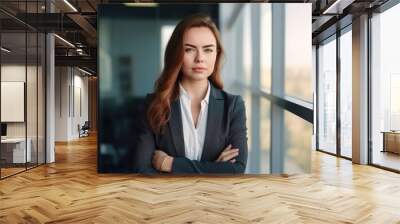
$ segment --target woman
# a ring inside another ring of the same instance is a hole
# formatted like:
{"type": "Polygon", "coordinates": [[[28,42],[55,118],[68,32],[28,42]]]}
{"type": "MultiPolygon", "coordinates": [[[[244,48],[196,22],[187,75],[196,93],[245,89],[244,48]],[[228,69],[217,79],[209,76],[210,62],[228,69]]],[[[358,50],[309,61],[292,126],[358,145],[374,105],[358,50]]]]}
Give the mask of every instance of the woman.
{"type": "Polygon", "coordinates": [[[223,53],[219,33],[215,25],[209,17],[198,14],[185,19],[177,25],[167,45],[164,60],[165,66],[155,86],[155,92],[147,97],[147,115],[144,123],[143,132],[139,135],[138,144],[136,149],[137,171],[147,173],[157,172],[180,173],[244,173],[247,160],[247,134],[245,108],[242,97],[229,94],[222,90],[223,85],[220,73],[223,53]]]}

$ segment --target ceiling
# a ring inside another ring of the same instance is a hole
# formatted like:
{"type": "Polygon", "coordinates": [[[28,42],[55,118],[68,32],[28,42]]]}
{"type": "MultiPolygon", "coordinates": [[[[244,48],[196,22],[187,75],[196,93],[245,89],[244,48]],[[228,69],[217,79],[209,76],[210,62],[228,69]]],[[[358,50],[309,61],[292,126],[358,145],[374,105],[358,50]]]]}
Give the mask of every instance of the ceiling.
{"type": "MultiPolygon", "coordinates": [[[[0,5],[0,19],[2,32],[8,32],[15,33],[28,28],[42,32],[54,32],[64,39],[74,45],[74,47],[57,37],[55,42],[56,46],[56,65],[64,65],[85,66],[89,69],[95,72],[97,65],[97,5],[104,3],[120,3],[139,2],[137,1],[101,0],[48,0],[47,9],[45,0],[38,1],[12,0],[1,0],[0,5]]],[[[351,22],[351,17],[367,10],[371,10],[383,4],[386,0],[279,0],[267,1],[270,2],[285,2],[312,3],[312,18],[313,42],[315,45],[319,41],[335,32],[339,20],[351,22]]],[[[13,38],[9,33],[6,38],[11,38],[18,41],[21,41],[17,34],[13,34],[17,37],[13,38]]],[[[342,27],[346,25],[346,22],[341,22],[342,27]]]]}

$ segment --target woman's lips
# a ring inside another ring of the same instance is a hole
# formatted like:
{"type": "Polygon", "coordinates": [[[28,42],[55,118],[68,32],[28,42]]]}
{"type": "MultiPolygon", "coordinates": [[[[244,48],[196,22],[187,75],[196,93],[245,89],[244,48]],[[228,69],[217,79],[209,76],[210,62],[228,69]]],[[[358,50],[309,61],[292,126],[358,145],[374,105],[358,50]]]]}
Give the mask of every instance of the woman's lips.
{"type": "Polygon", "coordinates": [[[201,72],[206,70],[206,68],[200,67],[196,67],[191,69],[196,72],[201,72]]]}

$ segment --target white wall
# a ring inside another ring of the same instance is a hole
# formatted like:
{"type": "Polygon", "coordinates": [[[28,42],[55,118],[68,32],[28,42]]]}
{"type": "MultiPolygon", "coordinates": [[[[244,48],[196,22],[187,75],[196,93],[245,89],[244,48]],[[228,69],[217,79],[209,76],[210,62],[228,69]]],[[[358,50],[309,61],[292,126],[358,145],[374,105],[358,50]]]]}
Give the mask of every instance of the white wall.
{"type": "Polygon", "coordinates": [[[83,125],[88,119],[88,78],[81,72],[75,68],[69,67],[56,67],[55,100],[55,120],[56,125],[55,138],[56,141],[67,141],[79,138],[78,128],[78,124],[83,125]],[[80,110],[80,105],[81,107],[81,113],[80,110]]]}
{"type": "Polygon", "coordinates": [[[68,102],[69,98],[68,93],[68,87],[70,83],[68,73],[69,69],[66,67],[56,67],[55,70],[55,141],[68,141],[67,132],[68,134],[67,127],[68,129],[67,121],[69,116],[68,107],[68,102]]]}
{"type": "MultiPolygon", "coordinates": [[[[30,138],[32,161],[36,162],[36,157],[39,158],[39,163],[44,163],[45,156],[44,158],[45,143],[44,138],[45,132],[44,128],[45,124],[44,111],[44,91],[44,76],[41,66],[36,66],[15,63],[11,64],[3,64],[1,67],[1,82],[25,82],[26,92],[26,100],[24,100],[22,108],[19,108],[19,112],[24,114],[26,111],[26,121],[24,117],[23,122],[6,122],[7,126],[7,138],[24,138],[26,135],[29,140],[30,138]],[[37,157],[37,153],[40,155],[37,157]]],[[[3,113],[17,113],[12,108],[4,106],[1,109],[3,113]]],[[[2,95],[2,98],[8,98],[7,95],[2,95]]]]}
{"type": "Polygon", "coordinates": [[[73,138],[77,138],[79,137],[78,128],[78,124],[83,125],[85,121],[88,121],[88,77],[86,76],[84,77],[80,75],[83,73],[78,73],[78,76],[77,74],[75,69],[74,74],[74,84],[73,82],[74,88],[74,94],[73,98],[75,102],[70,104],[75,106],[72,109],[71,130],[70,134],[73,138]],[[81,109],[81,111],[78,110],[81,109]]]}
{"type": "MultiPolygon", "coordinates": [[[[16,81],[21,82],[26,82],[25,77],[26,79],[26,68],[27,70],[29,84],[33,84],[36,85],[36,83],[30,83],[34,81],[32,81],[30,75],[36,75],[36,67],[32,66],[28,66],[15,64],[7,64],[1,66],[1,81],[8,82],[12,82],[16,81]]],[[[28,98],[27,101],[28,111],[27,118],[29,123],[28,126],[28,137],[30,137],[29,134],[36,130],[36,125],[32,124],[32,122],[36,123],[36,113],[32,113],[32,111],[36,111],[36,88],[27,88],[27,94],[28,98]],[[31,102],[35,102],[33,105],[30,105],[31,102]]],[[[7,137],[25,137],[25,130],[26,122],[7,122],[7,137]]],[[[1,108],[1,110],[6,110],[9,108],[1,108]]]]}
{"type": "MultiPolygon", "coordinates": [[[[7,65],[2,65],[1,68],[1,81],[18,81],[25,82],[26,69],[25,65],[11,64],[7,65]]],[[[25,137],[25,123],[23,122],[9,122],[11,123],[7,123],[7,137],[25,137]]],[[[7,110],[7,108],[1,108],[1,110],[7,110]]],[[[28,65],[28,72],[31,68],[30,65],[29,67],[28,65]]]]}

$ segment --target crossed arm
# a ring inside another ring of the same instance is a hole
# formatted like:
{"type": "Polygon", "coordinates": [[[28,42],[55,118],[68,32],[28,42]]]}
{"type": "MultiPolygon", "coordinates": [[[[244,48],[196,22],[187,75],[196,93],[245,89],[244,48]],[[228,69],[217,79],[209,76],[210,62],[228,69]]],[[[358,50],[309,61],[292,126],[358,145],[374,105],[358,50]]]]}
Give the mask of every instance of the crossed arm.
{"type": "Polygon", "coordinates": [[[236,158],[239,154],[239,149],[231,147],[233,146],[230,143],[221,153],[218,158],[215,162],[201,162],[194,160],[190,160],[186,158],[175,158],[170,156],[164,152],[160,150],[155,150],[152,161],[153,167],[157,170],[164,172],[172,172],[172,169],[176,173],[188,173],[188,171],[191,173],[243,173],[242,168],[243,165],[239,163],[235,165],[236,161],[235,157],[236,158]]]}
{"type": "Polygon", "coordinates": [[[185,174],[196,173],[200,174],[209,173],[229,173],[233,174],[240,173],[244,173],[246,167],[247,157],[247,134],[245,108],[244,103],[241,97],[237,97],[234,108],[232,112],[232,117],[230,121],[230,127],[228,140],[230,143],[221,153],[216,161],[199,161],[193,160],[183,157],[173,157],[160,150],[156,149],[153,134],[148,127],[141,136],[140,134],[136,156],[137,160],[137,167],[136,171],[142,173],[149,173],[168,172],[176,174],[185,174]],[[148,160],[143,158],[151,158],[151,165],[148,160]]]}

